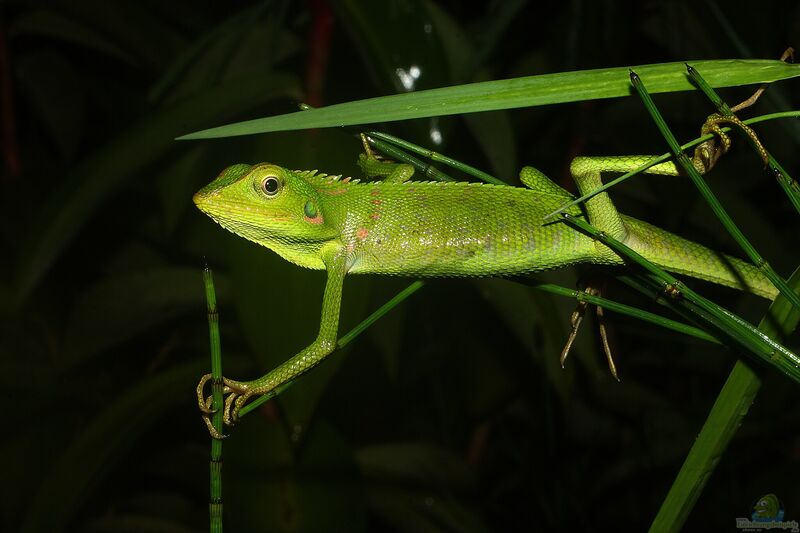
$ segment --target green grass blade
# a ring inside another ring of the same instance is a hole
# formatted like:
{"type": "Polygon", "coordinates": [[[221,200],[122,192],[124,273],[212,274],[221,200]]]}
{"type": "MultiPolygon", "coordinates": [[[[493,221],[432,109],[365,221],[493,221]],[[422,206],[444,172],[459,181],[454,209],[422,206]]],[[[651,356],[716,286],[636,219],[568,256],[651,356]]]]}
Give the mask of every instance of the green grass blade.
{"type": "MultiPolygon", "coordinates": [[[[269,132],[375,123],[434,116],[440,116],[626,96],[630,95],[629,72],[632,67],[647,79],[653,93],[695,90],[686,75],[684,63],[675,62],[631,67],[620,67],[548,74],[518,78],[481,82],[355,101],[281,115],[245,121],[191,133],[178,138],[184,140],[238,136],[269,132]]],[[[710,84],[715,87],[723,87],[772,82],[800,75],[800,65],[792,65],[776,60],[712,60],[694,62],[695,66],[703,71],[710,84]]]]}

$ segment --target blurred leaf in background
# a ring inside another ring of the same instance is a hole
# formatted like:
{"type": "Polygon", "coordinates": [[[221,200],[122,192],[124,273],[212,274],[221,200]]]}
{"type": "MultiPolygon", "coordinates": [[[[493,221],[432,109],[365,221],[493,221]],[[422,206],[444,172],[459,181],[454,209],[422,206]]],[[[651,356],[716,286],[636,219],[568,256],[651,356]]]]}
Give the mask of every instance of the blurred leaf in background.
{"type": "MultiPolygon", "coordinates": [[[[217,274],[226,375],[248,378],[260,375],[305,346],[317,331],[324,273],[302,270],[224,231],[193,208],[190,196],[230,163],[268,161],[295,168],[356,175],[357,130],[332,129],[177,143],[178,135],[226,123],[294,111],[300,101],[323,105],[400,92],[542,73],[698,59],[775,58],[800,35],[800,7],[794,2],[763,3],[743,11],[712,2],[490,2],[471,9],[461,2],[416,0],[198,3],[193,1],[9,0],[0,5],[3,168],[0,202],[0,352],[6,423],[2,444],[6,481],[0,505],[0,529],[7,531],[193,531],[207,529],[207,434],[193,402],[194,385],[207,368],[208,350],[201,272],[204,257],[217,274]]],[[[226,520],[233,531],[472,531],[525,529],[574,530],[648,527],[735,358],[728,350],[612,315],[609,321],[623,380],[619,385],[607,375],[590,323],[584,327],[565,372],[556,363],[573,303],[500,280],[437,280],[239,426],[226,443],[224,481],[226,520]]],[[[383,129],[515,182],[520,165],[533,164],[570,190],[568,164],[575,155],[657,153],[667,150],[637,98],[620,99],[391,123],[383,129]]],[[[795,519],[800,508],[800,440],[796,386],[767,370],[762,394],[688,520],[690,529],[727,529],[764,493],[778,493],[795,519]]],[[[738,141],[709,179],[724,204],[778,271],[787,275],[799,262],[795,216],[754,155],[738,141]]],[[[736,251],[690,185],[682,180],[639,178],[611,192],[621,211],[728,252],[736,251]]],[[[407,280],[356,276],[345,284],[342,333],[406,284],[407,280]]],[[[673,130],[689,140],[712,109],[697,93],[659,95],[658,101],[673,130]]],[[[758,129],[765,145],[797,175],[798,125],[772,122],[758,129]]],[[[760,300],[703,284],[702,291],[755,321],[767,306],[760,300]]],[[[796,80],[774,85],[752,114],[798,107],[796,80]]],[[[612,282],[609,296],[641,306],[651,305],[612,282]]],[[[572,287],[580,273],[570,270],[544,276],[572,287]]],[[[722,91],[729,104],[748,96],[750,87],[722,91]]]]}

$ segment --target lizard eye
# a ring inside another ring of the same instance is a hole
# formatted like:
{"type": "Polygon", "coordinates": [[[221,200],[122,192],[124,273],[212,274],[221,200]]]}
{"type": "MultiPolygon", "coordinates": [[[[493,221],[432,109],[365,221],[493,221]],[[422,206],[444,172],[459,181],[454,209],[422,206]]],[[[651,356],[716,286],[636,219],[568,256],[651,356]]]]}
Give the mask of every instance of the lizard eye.
{"type": "Polygon", "coordinates": [[[263,192],[268,196],[275,196],[279,192],[280,188],[280,183],[276,176],[267,176],[262,180],[261,187],[263,192]]]}

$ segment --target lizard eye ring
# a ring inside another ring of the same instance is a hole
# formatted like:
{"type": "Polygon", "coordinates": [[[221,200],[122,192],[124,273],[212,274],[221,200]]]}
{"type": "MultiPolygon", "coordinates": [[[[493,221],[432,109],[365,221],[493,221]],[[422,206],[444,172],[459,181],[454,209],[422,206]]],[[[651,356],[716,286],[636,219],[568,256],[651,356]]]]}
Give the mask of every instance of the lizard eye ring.
{"type": "Polygon", "coordinates": [[[261,183],[261,188],[264,193],[268,196],[275,196],[279,192],[281,184],[277,177],[271,175],[264,178],[261,183]]]}

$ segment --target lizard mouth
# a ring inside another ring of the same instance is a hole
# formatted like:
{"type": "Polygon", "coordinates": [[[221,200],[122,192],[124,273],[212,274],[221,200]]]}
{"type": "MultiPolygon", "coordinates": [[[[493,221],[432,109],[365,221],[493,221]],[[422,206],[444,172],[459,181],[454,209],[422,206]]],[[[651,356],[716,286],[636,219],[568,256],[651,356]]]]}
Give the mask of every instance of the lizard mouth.
{"type": "Polygon", "coordinates": [[[289,212],[272,208],[267,210],[251,204],[228,199],[223,200],[216,195],[200,191],[193,196],[193,201],[199,209],[223,227],[235,233],[242,233],[247,230],[251,232],[262,232],[271,225],[289,222],[294,219],[289,212]]]}

